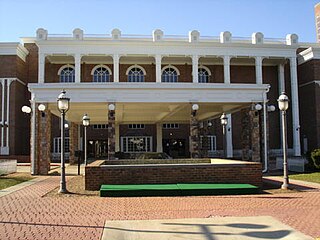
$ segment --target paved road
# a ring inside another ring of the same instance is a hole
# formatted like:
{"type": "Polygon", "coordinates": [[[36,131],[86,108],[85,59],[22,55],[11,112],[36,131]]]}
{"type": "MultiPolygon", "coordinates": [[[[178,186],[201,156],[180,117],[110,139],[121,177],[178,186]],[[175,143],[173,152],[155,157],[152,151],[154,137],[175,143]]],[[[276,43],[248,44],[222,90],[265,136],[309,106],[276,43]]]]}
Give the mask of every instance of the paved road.
{"type": "Polygon", "coordinates": [[[239,196],[207,196],[185,197],[160,197],[128,198],[107,198],[78,196],[66,197],[42,197],[48,192],[59,185],[59,177],[53,176],[4,196],[0,197],[0,239],[66,239],[70,240],[77,239],[101,239],[106,220],[165,219],[200,218],[231,216],[270,216],[307,235],[314,237],[320,237],[320,187],[303,192],[280,194],[247,195],[239,196]]]}

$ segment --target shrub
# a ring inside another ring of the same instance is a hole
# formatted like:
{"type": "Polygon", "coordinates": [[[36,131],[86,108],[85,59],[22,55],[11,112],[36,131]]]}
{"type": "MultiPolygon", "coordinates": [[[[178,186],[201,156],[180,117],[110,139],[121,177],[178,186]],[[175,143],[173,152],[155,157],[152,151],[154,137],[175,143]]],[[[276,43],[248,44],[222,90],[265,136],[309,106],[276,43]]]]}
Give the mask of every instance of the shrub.
{"type": "Polygon", "coordinates": [[[320,169],[320,149],[316,149],[312,151],[311,154],[311,158],[315,167],[318,169],[320,169]]]}

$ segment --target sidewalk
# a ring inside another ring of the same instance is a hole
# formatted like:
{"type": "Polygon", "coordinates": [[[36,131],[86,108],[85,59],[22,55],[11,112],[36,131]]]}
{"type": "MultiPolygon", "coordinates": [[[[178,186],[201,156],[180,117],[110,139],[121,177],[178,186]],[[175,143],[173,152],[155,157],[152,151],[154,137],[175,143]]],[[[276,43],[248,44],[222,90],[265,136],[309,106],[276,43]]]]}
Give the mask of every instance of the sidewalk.
{"type": "MultiPolygon", "coordinates": [[[[231,230],[240,236],[255,237],[262,239],[278,239],[282,236],[293,236],[293,229],[313,238],[320,237],[320,188],[316,186],[300,186],[308,191],[273,194],[242,195],[232,196],[200,196],[178,197],[143,197],[121,198],[102,198],[94,196],[69,195],[63,197],[59,196],[51,197],[45,195],[49,192],[59,186],[60,176],[49,176],[44,179],[0,197],[0,239],[62,239],[70,240],[77,239],[101,239],[105,231],[116,228],[115,224],[122,222],[126,225],[127,232],[138,232],[135,224],[147,220],[146,224],[152,220],[160,220],[167,223],[183,223],[196,219],[196,224],[229,225],[227,226],[210,226],[206,228],[201,227],[194,230],[181,226],[168,225],[170,233],[168,239],[172,239],[183,231],[201,231],[201,235],[207,237],[203,239],[223,239],[220,237],[231,237],[231,230]],[[250,222],[247,217],[253,217],[256,221],[250,222]],[[228,217],[238,217],[233,220],[228,222],[228,217]],[[268,235],[270,231],[277,235],[268,235]],[[242,228],[237,230],[237,226],[243,226],[242,228]],[[248,225],[238,225],[243,223],[248,225]]],[[[192,239],[200,234],[189,234],[187,239],[192,239]]],[[[74,173],[75,167],[70,165],[70,173],[74,173]]]]}

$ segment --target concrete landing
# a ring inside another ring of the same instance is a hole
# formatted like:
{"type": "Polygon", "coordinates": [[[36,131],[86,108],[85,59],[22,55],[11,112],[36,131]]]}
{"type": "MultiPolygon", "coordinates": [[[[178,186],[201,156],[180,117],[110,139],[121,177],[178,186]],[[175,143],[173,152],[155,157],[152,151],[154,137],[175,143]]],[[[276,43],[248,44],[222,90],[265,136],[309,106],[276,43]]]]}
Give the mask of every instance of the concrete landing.
{"type": "Polygon", "coordinates": [[[311,240],[312,238],[301,233],[273,218],[269,216],[259,216],[257,217],[219,217],[192,219],[176,219],[154,220],[141,220],[119,221],[106,221],[104,231],[101,240],[148,240],[152,239],[163,240],[179,240],[183,239],[202,240],[230,240],[235,239],[239,240],[258,239],[272,239],[295,240],[311,240]]]}

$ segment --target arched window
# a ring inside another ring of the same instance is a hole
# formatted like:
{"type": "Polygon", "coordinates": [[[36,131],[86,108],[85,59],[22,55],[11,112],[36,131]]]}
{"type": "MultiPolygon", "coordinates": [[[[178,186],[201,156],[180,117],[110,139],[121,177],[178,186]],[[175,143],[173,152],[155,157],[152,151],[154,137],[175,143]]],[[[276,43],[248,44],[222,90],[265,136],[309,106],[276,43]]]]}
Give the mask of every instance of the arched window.
{"type": "Polygon", "coordinates": [[[211,74],[210,70],[206,67],[202,66],[198,68],[198,82],[201,83],[208,83],[209,81],[210,75],[211,77],[211,74]]]}
{"type": "Polygon", "coordinates": [[[93,75],[93,82],[110,82],[110,77],[111,73],[110,69],[106,66],[102,65],[99,65],[92,69],[91,75],[93,75]]]}
{"type": "Polygon", "coordinates": [[[180,75],[178,69],[172,66],[167,66],[162,69],[162,82],[178,82],[178,75],[180,75]]]}
{"type": "Polygon", "coordinates": [[[144,69],[140,68],[142,67],[136,66],[132,66],[134,67],[129,68],[127,72],[128,78],[128,82],[144,82],[144,77],[145,73],[144,69]]]}
{"type": "Polygon", "coordinates": [[[63,83],[75,82],[75,70],[73,66],[69,65],[64,65],[66,66],[63,66],[59,69],[58,74],[60,77],[60,82],[63,83]]]}

